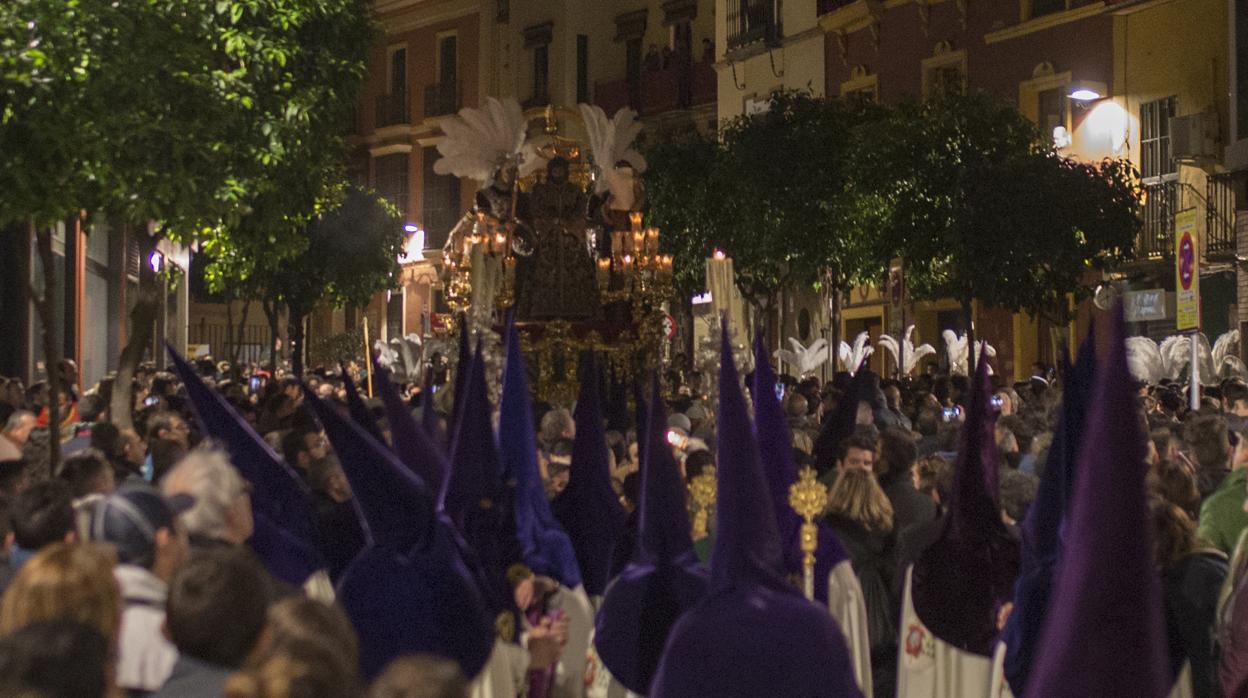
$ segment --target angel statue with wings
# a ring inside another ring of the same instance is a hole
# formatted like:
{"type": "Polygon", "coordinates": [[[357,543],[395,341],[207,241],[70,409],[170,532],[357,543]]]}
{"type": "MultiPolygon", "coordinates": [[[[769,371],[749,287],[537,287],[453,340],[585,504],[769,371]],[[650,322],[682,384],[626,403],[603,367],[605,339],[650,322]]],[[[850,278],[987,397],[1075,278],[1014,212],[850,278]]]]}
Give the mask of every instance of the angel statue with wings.
{"type": "MultiPolygon", "coordinates": [[[[473,179],[483,183],[476,194],[474,208],[457,226],[448,245],[452,242],[461,228],[471,227],[475,218],[484,220],[490,228],[508,227],[517,254],[529,254],[532,237],[524,223],[526,202],[519,189],[519,179],[541,167],[542,161],[527,139],[528,123],[518,102],[489,97],[481,108],[462,108],[457,116],[445,121],[442,126],[447,137],[436,146],[441,158],[433,165],[437,174],[473,179]]],[[[476,231],[482,234],[497,232],[493,230],[476,231]]]]}
{"type": "Polygon", "coordinates": [[[595,194],[592,212],[606,230],[628,230],[630,226],[629,214],[643,209],[645,205],[645,193],[640,176],[647,168],[645,159],[632,145],[642,129],[642,124],[638,121],[636,112],[628,108],[621,109],[609,120],[602,108],[594,105],[580,104],[580,109],[586,129],[597,171],[595,179],[595,194]]]}

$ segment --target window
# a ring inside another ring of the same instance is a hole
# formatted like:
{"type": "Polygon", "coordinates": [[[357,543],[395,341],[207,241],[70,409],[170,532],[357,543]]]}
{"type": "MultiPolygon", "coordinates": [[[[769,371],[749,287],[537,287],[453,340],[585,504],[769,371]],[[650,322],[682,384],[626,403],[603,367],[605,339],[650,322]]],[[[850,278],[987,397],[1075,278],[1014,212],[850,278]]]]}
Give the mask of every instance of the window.
{"type": "Polygon", "coordinates": [[[549,47],[546,43],[533,48],[533,99],[543,101],[548,100],[549,94],[549,47]]]}
{"type": "MultiPolygon", "coordinates": [[[[1062,86],[1040,92],[1037,96],[1039,109],[1038,114],[1038,125],[1047,136],[1055,137],[1060,133],[1063,138],[1067,138],[1068,121],[1067,116],[1068,108],[1067,88],[1062,86]],[[1058,127],[1064,130],[1058,133],[1058,127]]],[[[1060,143],[1054,142],[1059,148],[1064,146],[1060,143]]]]}
{"type": "Polygon", "coordinates": [[[1235,47],[1234,54],[1236,103],[1235,107],[1236,119],[1236,139],[1248,138],[1248,3],[1243,0],[1236,0],[1234,7],[1234,37],[1235,47]]]}
{"type": "Polygon", "coordinates": [[[627,39],[625,43],[626,57],[626,78],[629,96],[629,105],[636,110],[640,107],[641,78],[643,62],[642,55],[642,38],[638,36],[627,39]]]}
{"type": "Polygon", "coordinates": [[[1141,173],[1142,179],[1163,178],[1177,174],[1177,166],[1171,154],[1170,139],[1170,119],[1176,115],[1177,97],[1170,97],[1144,103],[1140,107],[1141,173]]]}
{"type": "Polygon", "coordinates": [[[855,65],[851,70],[851,78],[840,85],[840,96],[847,98],[854,97],[864,99],[871,102],[878,102],[878,75],[868,73],[867,68],[862,65],[855,65]]]}
{"type": "Polygon", "coordinates": [[[379,195],[386,199],[397,208],[402,216],[406,217],[409,207],[409,156],[405,153],[400,153],[378,157],[375,162],[375,187],[379,195]]]}
{"type": "Polygon", "coordinates": [[[434,164],[439,157],[436,147],[427,147],[422,150],[423,168],[422,217],[426,238],[425,245],[427,249],[440,249],[461,215],[459,181],[455,176],[437,174],[434,170],[434,164]]]}
{"type": "Polygon", "coordinates": [[[589,55],[589,36],[578,33],[576,47],[576,98],[578,103],[586,103],[590,102],[589,93],[589,69],[588,65],[589,55]]]}
{"type": "Polygon", "coordinates": [[[781,0],[728,0],[727,24],[728,28],[728,44],[730,48],[740,47],[759,41],[774,41],[781,36],[779,4],[781,0]]]}
{"type": "Polygon", "coordinates": [[[406,48],[395,48],[390,51],[389,76],[387,94],[395,95],[404,93],[406,90],[406,48]]]}
{"type": "Polygon", "coordinates": [[[925,97],[937,94],[944,90],[952,90],[962,93],[966,91],[966,71],[967,55],[965,50],[953,51],[947,42],[941,41],[936,47],[932,57],[922,61],[922,90],[925,97]]]}
{"type": "Polygon", "coordinates": [[[439,38],[438,67],[439,83],[443,85],[454,85],[457,81],[457,35],[451,34],[439,38]]]}
{"type": "Polygon", "coordinates": [[[459,93],[457,78],[457,36],[453,34],[438,36],[437,43],[438,49],[436,58],[437,80],[435,84],[425,87],[425,117],[432,117],[453,114],[459,107],[458,97],[459,93]]]}

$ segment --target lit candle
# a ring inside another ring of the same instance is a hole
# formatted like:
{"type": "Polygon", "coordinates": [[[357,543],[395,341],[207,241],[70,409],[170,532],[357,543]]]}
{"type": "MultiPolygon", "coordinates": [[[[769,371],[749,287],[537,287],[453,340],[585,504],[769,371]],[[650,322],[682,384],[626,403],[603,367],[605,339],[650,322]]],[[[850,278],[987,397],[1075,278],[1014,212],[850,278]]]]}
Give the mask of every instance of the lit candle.
{"type": "Polygon", "coordinates": [[[635,211],[629,214],[630,222],[632,230],[635,231],[639,230],[642,222],[642,213],[635,211]]]}
{"type": "Polygon", "coordinates": [[[655,228],[650,228],[646,230],[646,240],[647,252],[650,254],[656,254],[658,251],[658,230],[655,228]]]}
{"type": "Polygon", "coordinates": [[[610,281],[610,259],[605,257],[597,260],[597,280],[601,289],[606,290],[610,281]]]}
{"type": "Polygon", "coordinates": [[[644,241],[645,237],[643,232],[639,230],[633,233],[632,237],[633,246],[631,251],[635,253],[640,254],[644,252],[644,241]]]}
{"type": "Polygon", "coordinates": [[[631,271],[633,262],[633,258],[631,254],[626,254],[623,258],[623,268],[625,273],[631,271]]]}
{"type": "Polygon", "coordinates": [[[713,258],[717,261],[722,261],[726,259],[726,253],[721,249],[714,249],[713,258]]]}

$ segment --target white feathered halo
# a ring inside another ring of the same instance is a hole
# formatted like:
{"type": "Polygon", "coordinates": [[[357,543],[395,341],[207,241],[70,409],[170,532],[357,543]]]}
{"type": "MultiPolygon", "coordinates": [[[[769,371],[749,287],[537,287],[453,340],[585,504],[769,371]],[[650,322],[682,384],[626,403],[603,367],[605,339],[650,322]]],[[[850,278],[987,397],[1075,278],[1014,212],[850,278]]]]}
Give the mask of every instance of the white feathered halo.
{"type": "Polygon", "coordinates": [[[518,102],[512,98],[501,100],[490,96],[480,108],[465,107],[457,115],[441,122],[445,137],[437,146],[440,158],[434,165],[434,171],[438,174],[471,179],[490,185],[500,169],[510,166],[516,167],[522,177],[539,168],[543,162],[527,139],[527,120],[518,102]]]}
{"type": "Polygon", "coordinates": [[[809,376],[816,370],[830,359],[829,344],[824,338],[817,339],[808,347],[803,346],[796,338],[790,337],[788,341],[793,350],[778,349],[774,355],[782,361],[796,367],[801,377],[809,376]]]}
{"type": "Polygon", "coordinates": [[[882,334],[876,344],[891,356],[894,365],[900,366],[901,375],[909,375],[918,367],[921,360],[926,357],[935,354],[936,350],[929,344],[924,343],[916,348],[911,339],[914,328],[914,324],[906,327],[901,344],[892,335],[882,334]],[[904,346],[904,361],[903,363],[901,350],[904,346]]]}
{"type": "Polygon", "coordinates": [[[870,337],[869,333],[864,331],[857,335],[852,346],[843,341],[839,344],[838,355],[842,368],[853,376],[862,365],[864,361],[873,354],[874,348],[869,345],[870,337]]]}
{"type": "MultiPolygon", "coordinates": [[[[1166,338],[1159,344],[1146,337],[1139,336],[1126,338],[1128,365],[1133,377],[1150,385],[1157,385],[1164,379],[1179,382],[1190,365],[1191,357],[1190,338],[1186,335],[1173,335],[1166,338]]],[[[1204,333],[1197,335],[1197,364],[1200,382],[1204,385],[1214,385],[1226,378],[1248,379],[1248,368],[1239,357],[1240,330],[1232,330],[1219,336],[1211,348],[1204,333]]]]}
{"type": "MultiPolygon", "coordinates": [[[[968,376],[968,336],[964,333],[959,335],[950,330],[944,330],[941,335],[945,342],[950,374],[968,376]]],[[[997,353],[996,349],[984,341],[979,341],[975,347],[975,357],[977,363],[985,355],[989,357],[995,357],[997,353]]],[[[989,368],[989,375],[994,374],[990,363],[989,368]]]]}

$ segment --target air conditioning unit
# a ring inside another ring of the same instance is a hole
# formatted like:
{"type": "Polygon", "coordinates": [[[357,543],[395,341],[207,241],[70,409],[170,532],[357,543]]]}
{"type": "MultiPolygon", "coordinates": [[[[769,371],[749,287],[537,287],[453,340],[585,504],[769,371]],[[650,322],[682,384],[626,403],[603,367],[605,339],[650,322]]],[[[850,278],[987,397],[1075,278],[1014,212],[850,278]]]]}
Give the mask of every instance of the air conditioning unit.
{"type": "Polygon", "coordinates": [[[1170,119],[1171,151],[1175,159],[1188,161],[1215,158],[1218,153],[1218,126],[1216,113],[1210,112],[1199,113],[1170,119]]]}

